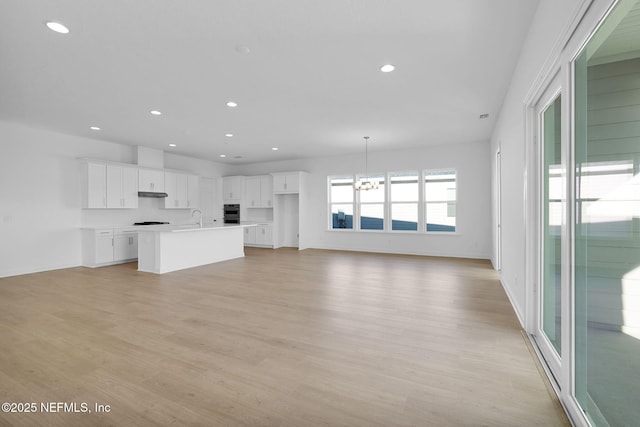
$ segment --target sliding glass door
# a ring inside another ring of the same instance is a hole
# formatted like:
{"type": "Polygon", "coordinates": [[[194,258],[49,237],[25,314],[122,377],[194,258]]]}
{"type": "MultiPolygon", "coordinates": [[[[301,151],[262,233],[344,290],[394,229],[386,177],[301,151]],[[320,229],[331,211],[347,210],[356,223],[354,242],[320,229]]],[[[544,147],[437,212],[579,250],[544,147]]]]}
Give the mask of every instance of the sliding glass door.
{"type": "Polygon", "coordinates": [[[602,427],[640,425],[640,258],[640,0],[621,0],[609,2],[593,2],[562,52],[527,100],[527,122],[529,127],[527,206],[528,226],[527,243],[530,286],[527,327],[551,375],[555,388],[576,425],[602,427]]]}
{"type": "Polygon", "coordinates": [[[640,422],[640,250],[640,1],[619,1],[574,62],[575,121],[575,257],[574,261],[575,335],[575,396],[590,422],[596,426],[636,426],[640,422]]]}

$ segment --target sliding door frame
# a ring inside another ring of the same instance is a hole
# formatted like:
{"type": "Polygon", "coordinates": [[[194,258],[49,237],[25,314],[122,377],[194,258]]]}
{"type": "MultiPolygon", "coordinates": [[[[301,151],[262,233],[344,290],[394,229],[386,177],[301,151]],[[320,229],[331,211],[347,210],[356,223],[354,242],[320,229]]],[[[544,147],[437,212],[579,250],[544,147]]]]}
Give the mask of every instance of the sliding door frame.
{"type": "Polygon", "coordinates": [[[575,184],[576,180],[574,151],[575,143],[575,120],[574,61],[618,0],[584,0],[578,4],[571,21],[558,41],[524,100],[525,142],[525,174],[524,178],[525,228],[525,328],[543,365],[551,383],[568,415],[576,426],[586,426],[590,425],[576,398],[575,345],[575,277],[574,264],[575,208],[575,184]],[[552,374],[533,336],[538,332],[539,312],[541,244],[540,213],[542,175],[540,163],[541,152],[539,132],[540,126],[537,108],[544,95],[557,76],[560,80],[560,92],[562,96],[561,133],[563,163],[566,167],[566,208],[563,214],[562,243],[562,341],[561,368],[556,379],[552,374]]]}

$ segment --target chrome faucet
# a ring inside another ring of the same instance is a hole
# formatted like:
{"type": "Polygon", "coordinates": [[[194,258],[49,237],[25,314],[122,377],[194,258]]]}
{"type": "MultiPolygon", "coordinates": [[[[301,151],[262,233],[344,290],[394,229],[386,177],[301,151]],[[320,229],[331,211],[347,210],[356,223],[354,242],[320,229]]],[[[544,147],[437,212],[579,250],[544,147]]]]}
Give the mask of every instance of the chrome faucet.
{"type": "Polygon", "coordinates": [[[193,218],[196,213],[200,214],[199,215],[199,227],[202,228],[203,226],[203,221],[202,212],[198,209],[194,209],[192,212],[192,216],[193,218]]]}

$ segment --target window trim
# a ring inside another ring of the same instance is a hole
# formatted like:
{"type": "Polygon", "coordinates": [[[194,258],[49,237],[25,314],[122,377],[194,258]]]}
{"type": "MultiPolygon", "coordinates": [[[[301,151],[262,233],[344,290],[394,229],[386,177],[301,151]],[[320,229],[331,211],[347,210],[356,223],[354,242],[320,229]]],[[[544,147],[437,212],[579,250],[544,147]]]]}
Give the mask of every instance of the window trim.
{"type": "Polygon", "coordinates": [[[327,227],[326,231],[335,232],[389,233],[403,235],[409,235],[460,236],[460,230],[457,211],[459,202],[459,173],[456,167],[424,169],[410,169],[391,171],[380,173],[368,173],[366,177],[381,177],[384,183],[384,202],[360,202],[360,192],[353,189],[353,202],[332,202],[331,197],[332,179],[351,179],[353,183],[365,175],[361,173],[327,175],[327,227]],[[455,173],[456,192],[454,200],[438,201],[426,201],[425,186],[426,178],[428,173],[450,171],[455,173]],[[427,231],[426,218],[426,208],[429,203],[446,203],[455,203],[456,209],[454,231],[427,231]],[[418,201],[391,201],[391,180],[393,176],[407,173],[417,173],[418,185],[418,201]],[[410,204],[417,203],[418,213],[418,221],[417,230],[393,230],[392,211],[393,205],[410,204]],[[383,204],[383,229],[361,229],[361,205],[378,205],[383,204]],[[352,228],[333,228],[333,205],[352,204],[353,209],[352,222],[352,228]]]}
{"type": "Polygon", "coordinates": [[[439,168],[437,169],[427,169],[423,170],[422,183],[423,186],[421,194],[424,200],[422,202],[423,218],[422,225],[424,225],[424,232],[428,234],[438,233],[439,234],[458,233],[458,217],[457,213],[458,197],[458,187],[459,183],[458,170],[455,168],[439,168]],[[454,172],[455,177],[453,181],[456,185],[455,192],[455,197],[453,201],[449,200],[434,200],[426,201],[426,183],[428,172],[450,172],[454,172]],[[431,231],[427,230],[427,206],[430,204],[437,204],[439,203],[446,203],[448,208],[450,203],[455,203],[456,208],[454,231],[431,231]]]}

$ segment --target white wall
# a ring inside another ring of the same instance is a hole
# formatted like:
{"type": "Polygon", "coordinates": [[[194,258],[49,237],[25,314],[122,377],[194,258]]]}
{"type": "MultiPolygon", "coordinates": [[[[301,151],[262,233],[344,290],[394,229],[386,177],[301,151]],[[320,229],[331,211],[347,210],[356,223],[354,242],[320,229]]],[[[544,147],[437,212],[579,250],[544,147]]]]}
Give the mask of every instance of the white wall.
{"type": "MultiPolygon", "coordinates": [[[[565,36],[564,32],[583,0],[540,0],[537,11],[522,49],[520,57],[491,138],[491,171],[495,171],[495,153],[500,146],[502,161],[502,266],[501,277],[506,290],[520,319],[524,319],[525,299],[525,191],[525,112],[524,101],[540,73],[544,70],[560,39],[565,36]]],[[[495,235],[495,220],[492,220],[492,236],[495,235]]],[[[492,254],[492,259],[496,260],[495,243],[492,254]]],[[[492,217],[496,214],[492,205],[492,217]]],[[[495,193],[491,199],[495,200],[495,193]]]]}
{"type": "MultiPolygon", "coordinates": [[[[0,157],[0,277],[81,265],[81,249],[80,226],[128,225],[140,220],[163,220],[175,223],[191,221],[190,212],[186,210],[161,210],[162,199],[139,199],[140,208],[128,210],[83,210],[80,206],[80,162],[76,159],[86,157],[134,164],[135,147],[58,133],[12,123],[0,122],[0,132],[2,153],[0,157]]],[[[165,167],[192,171],[205,176],[215,177],[225,175],[228,167],[216,163],[167,154],[165,160],[165,167]]]]}
{"type": "Polygon", "coordinates": [[[308,172],[308,190],[310,203],[306,214],[311,216],[308,221],[309,229],[301,231],[308,236],[308,246],[314,248],[350,250],[427,255],[479,258],[489,259],[490,255],[490,163],[488,142],[477,142],[450,145],[432,146],[423,149],[388,152],[369,151],[369,172],[378,172],[448,168],[454,168],[458,170],[457,234],[453,235],[413,235],[398,233],[365,233],[328,231],[327,176],[362,172],[363,155],[352,155],[255,164],[236,167],[234,174],[250,175],[299,170],[308,172]]]}

